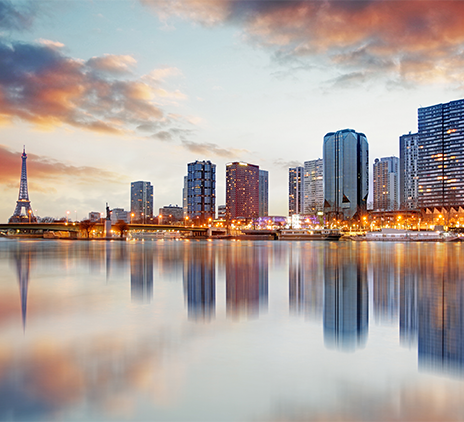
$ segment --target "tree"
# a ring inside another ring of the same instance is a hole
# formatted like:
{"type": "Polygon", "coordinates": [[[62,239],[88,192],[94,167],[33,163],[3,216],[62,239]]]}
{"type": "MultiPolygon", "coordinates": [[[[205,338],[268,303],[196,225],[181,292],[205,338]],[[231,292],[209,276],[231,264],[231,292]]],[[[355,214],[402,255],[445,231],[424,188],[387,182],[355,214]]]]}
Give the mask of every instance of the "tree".
{"type": "Polygon", "coordinates": [[[95,226],[95,222],[93,222],[89,220],[84,220],[79,223],[79,229],[83,232],[85,233],[85,237],[89,238],[90,237],[90,233],[93,229],[95,226]]]}
{"type": "Polygon", "coordinates": [[[114,226],[115,229],[120,232],[120,237],[124,237],[125,232],[127,232],[129,228],[127,223],[123,220],[118,220],[114,226]]]}

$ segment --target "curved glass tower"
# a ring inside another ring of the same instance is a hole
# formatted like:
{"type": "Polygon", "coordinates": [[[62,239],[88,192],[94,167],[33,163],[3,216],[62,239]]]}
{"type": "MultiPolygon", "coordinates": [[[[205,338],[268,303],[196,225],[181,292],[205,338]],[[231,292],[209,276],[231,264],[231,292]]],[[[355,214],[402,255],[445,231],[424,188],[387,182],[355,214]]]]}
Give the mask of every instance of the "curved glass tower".
{"type": "Polygon", "coordinates": [[[324,211],[329,218],[344,219],[351,219],[358,213],[366,209],[369,187],[368,144],[366,136],[351,129],[345,129],[339,131],[326,134],[324,138],[323,149],[324,173],[324,211]]]}

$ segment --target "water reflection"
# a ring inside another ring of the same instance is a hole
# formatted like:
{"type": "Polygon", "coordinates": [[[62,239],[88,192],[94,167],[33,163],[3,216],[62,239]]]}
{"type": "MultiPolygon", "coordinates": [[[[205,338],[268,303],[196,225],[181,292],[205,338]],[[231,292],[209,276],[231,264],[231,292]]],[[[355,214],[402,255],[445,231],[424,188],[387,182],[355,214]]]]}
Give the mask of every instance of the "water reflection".
{"type": "Polygon", "coordinates": [[[151,303],[153,299],[153,251],[143,244],[138,245],[134,245],[130,253],[130,267],[131,289],[131,298],[133,302],[144,303],[151,303]]]}
{"type": "Polygon", "coordinates": [[[461,249],[439,245],[434,252],[434,259],[429,259],[422,254],[419,264],[422,269],[422,274],[419,292],[418,317],[419,321],[418,330],[418,344],[419,368],[431,370],[462,376],[464,367],[464,309],[463,296],[464,292],[461,249]]]}
{"type": "Polygon", "coordinates": [[[245,244],[244,246],[238,246],[227,249],[226,254],[225,267],[226,271],[226,311],[228,316],[234,319],[242,317],[251,318],[257,318],[261,310],[267,309],[268,293],[268,252],[267,248],[253,247],[245,244]]]}
{"type": "Polygon", "coordinates": [[[184,282],[187,298],[188,315],[189,319],[201,321],[209,321],[215,317],[215,285],[216,281],[215,272],[215,259],[212,247],[203,248],[198,244],[194,244],[189,248],[185,248],[184,253],[184,282]]]}
{"type": "Polygon", "coordinates": [[[368,293],[366,257],[362,250],[355,248],[343,248],[339,246],[324,249],[324,316],[323,320],[324,330],[324,340],[327,347],[336,348],[347,351],[353,351],[360,347],[364,347],[367,341],[368,325],[368,293]]]}
{"type": "Polygon", "coordinates": [[[31,262],[33,252],[30,247],[21,248],[17,247],[12,250],[12,259],[16,268],[17,277],[19,286],[20,297],[21,311],[21,316],[22,322],[23,330],[24,332],[26,328],[27,310],[27,306],[29,283],[29,278],[31,262]]]}

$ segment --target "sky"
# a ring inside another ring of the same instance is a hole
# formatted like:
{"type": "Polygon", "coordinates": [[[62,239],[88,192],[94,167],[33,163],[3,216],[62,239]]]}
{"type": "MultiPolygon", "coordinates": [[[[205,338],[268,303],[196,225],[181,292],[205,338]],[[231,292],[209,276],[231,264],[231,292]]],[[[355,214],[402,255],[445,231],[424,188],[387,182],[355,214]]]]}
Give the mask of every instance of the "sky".
{"type": "Polygon", "coordinates": [[[366,134],[369,144],[370,173],[375,158],[397,155],[400,135],[417,131],[417,108],[464,98],[464,1],[388,0],[128,0],[0,1],[0,222],[6,222],[13,212],[18,198],[22,148],[26,145],[30,201],[37,216],[85,218],[91,210],[104,212],[106,202],[110,208],[130,209],[130,182],[143,180],[154,184],[154,210],[170,204],[182,206],[182,188],[188,162],[207,159],[216,164],[216,205],[225,204],[225,164],[232,161],[246,161],[269,171],[269,215],[288,215],[288,168],[321,157],[324,134],[347,128],[366,134]]]}

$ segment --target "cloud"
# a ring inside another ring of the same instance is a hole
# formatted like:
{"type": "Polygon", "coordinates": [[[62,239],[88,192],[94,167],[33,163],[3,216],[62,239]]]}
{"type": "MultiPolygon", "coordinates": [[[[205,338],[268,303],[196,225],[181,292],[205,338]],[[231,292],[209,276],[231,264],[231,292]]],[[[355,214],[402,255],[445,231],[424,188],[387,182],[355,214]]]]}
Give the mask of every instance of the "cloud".
{"type": "Polygon", "coordinates": [[[190,141],[186,140],[182,140],[182,145],[188,150],[195,153],[203,155],[214,155],[220,157],[231,159],[232,158],[236,158],[242,154],[249,152],[242,149],[236,149],[232,148],[228,149],[224,149],[213,143],[197,143],[190,141]]]}
{"type": "Polygon", "coordinates": [[[0,3],[0,29],[22,31],[30,28],[31,27],[37,12],[37,2],[25,2],[21,3],[17,2],[14,3],[10,1],[2,0],[0,3]]]}
{"type": "MultiPolygon", "coordinates": [[[[91,185],[95,185],[95,180],[99,180],[103,183],[125,183],[125,179],[122,175],[98,168],[89,166],[75,166],[63,163],[46,157],[28,153],[27,166],[29,180],[33,180],[36,185],[43,187],[48,183],[55,185],[59,182],[66,183],[71,179],[76,182],[91,185]]],[[[21,152],[13,152],[4,145],[0,145],[0,161],[2,164],[0,167],[0,184],[8,188],[17,189],[19,185],[21,166],[21,152]]]]}
{"type": "Polygon", "coordinates": [[[273,59],[277,63],[295,66],[295,57],[304,63],[298,65],[297,70],[316,65],[335,70],[342,74],[363,74],[366,82],[373,78],[384,77],[388,80],[401,80],[418,84],[434,82],[461,85],[464,80],[462,56],[464,49],[464,1],[441,0],[420,1],[412,0],[397,1],[383,0],[276,0],[272,1],[260,0],[191,0],[187,1],[159,0],[140,0],[150,7],[163,19],[173,16],[189,19],[207,26],[226,24],[236,25],[242,29],[242,38],[254,44],[271,49],[273,59]]]}
{"type": "Polygon", "coordinates": [[[8,43],[0,38],[0,121],[9,121],[19,119],[47,129],[62,125],[67,125],[96,132],[119,135],[132,135],[140,126],[151,125],[161,122],[166,125],[172,120],[158,103],[166,96],[178,100],[186,97],[178,90],[171,93],[159,86],[159,80],[155,85],[149,78],[129,79],[121,77],[129,75],[136,62],[132,56],[107,54],[84,61],[66,56],[57,47],[57,42],[43,42],[36,44],[17,42],[8,43]]]}
{"type": "Polygon", "coordinates": [[[287,161],[280,159],[278,159],[274,161],[274,165],[280,167],[281,167],[286,169],[294,167],[302,167],[303,165],[301,162],[293,160],[294,161],[287,161]]]}

